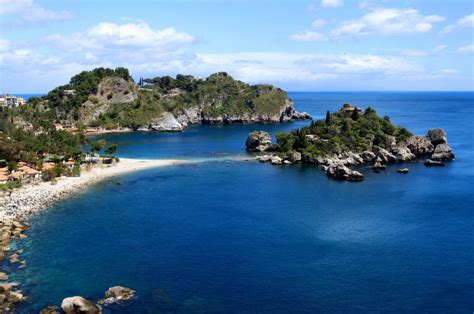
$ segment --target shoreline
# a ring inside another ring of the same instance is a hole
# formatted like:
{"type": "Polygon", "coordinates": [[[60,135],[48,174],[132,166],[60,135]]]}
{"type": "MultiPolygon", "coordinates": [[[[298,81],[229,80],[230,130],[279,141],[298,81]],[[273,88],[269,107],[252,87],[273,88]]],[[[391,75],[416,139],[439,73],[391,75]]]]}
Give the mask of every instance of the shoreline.
{"type": "Polygon", "coordinates": [[[121,174],[152,168],[176,165],[190,162],[186,160],[174,159],[137,159],[121,158],[119,163],[108,165],[101,164],[93,166],[89,169],[82,169],[80,177],[60,177],[55,183],[49,182],[42,182],[35,184],[31,184],[12,190],[9,195],[4,196],[5,201],[0,206],[0,221],[13,220],[23,220],[28,218],[32,214],[41,211],[56,202],[64,199],[78,192],[83,188],[102,180],[121,174]]]}

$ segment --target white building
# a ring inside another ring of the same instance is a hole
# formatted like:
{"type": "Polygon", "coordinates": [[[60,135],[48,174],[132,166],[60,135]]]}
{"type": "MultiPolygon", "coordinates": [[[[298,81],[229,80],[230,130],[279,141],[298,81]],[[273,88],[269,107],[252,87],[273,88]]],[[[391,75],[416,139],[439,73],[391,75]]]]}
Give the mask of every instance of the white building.
{"type": "Polygon", "coordinates": [[[26,103],[24,98],[22,97],[18,97],[11,95],[0,95],[0,106],[16,107],[20,105],[24,105],[26,103]]]}

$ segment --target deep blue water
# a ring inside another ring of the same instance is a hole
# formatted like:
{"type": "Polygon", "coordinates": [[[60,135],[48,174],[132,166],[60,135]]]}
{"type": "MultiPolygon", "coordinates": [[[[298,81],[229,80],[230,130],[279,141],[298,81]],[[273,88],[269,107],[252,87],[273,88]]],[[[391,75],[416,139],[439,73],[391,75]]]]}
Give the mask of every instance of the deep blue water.
{"type": "MultiPolygon", "coordinates": [[[[122,285],[137,289],[138,297],[131,305],[113,311],[134,313],[181,312],[259,313],[318,312],[411,312],[472,313],[474,305],[474,173],[472,165],[474,146],[474,93],[290,93],[297,108],[322,118],[327,110],[336,110],[346,101],[362,107],[373,106],[381,114],[388,114],[394,122],[423,135],[431,127],[443,127],[458,158],[443,168],[427,168],[420,164],[409,164],[410,172],[407,176],[395,173],[397,166],[390,167],[386,173],[377,174],[366,171],[366,180],[361,183],[331,181],[315,167],[304,166],[278,167],[253,162],[235,161],[204,162],[137,172],[104,181],[34,217],[28,239],[23,242],[28,267],[16,273],[14,278],[25,283],[24,290],[32,299],[21,311],[35,311],[51,303],[59,304],[64,297],[77,294],[97,300],[109,286],[122,285]]],[[[108,141],[119,143],[119,156],[149,158],[177,157],[188,158],[245,155],[244,144],[247,132],[257,129],[269,130],[272,134],[310,123],[306,121],[277,125],[194,126],[179,134],[118,134],[106,136],[108,141]]]]}

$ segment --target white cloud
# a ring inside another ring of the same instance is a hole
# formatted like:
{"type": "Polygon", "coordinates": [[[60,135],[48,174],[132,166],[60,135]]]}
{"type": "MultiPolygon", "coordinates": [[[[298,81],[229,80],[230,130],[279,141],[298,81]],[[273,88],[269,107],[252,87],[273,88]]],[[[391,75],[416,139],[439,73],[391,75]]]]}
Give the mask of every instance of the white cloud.
{"type": "Polygon", "coordinates": [[[194,42],[194,37],[189,34],[184,32],[180,32],[173,28],[168,28],[160,30],[156,30],[152,28],[146,23],[135,23],[117,24],[104,22],[96,25],[84,32],[74,34],[65,36],[61,35],[51,35],[47,37],[47,41],[62,49],[71,51],[94,50],[100,52],[106,51],[111,52],[115,49],[123,48],[128,49],[134,48],[137,49],[166,50],[184,44],[194,42]]]}
{"type": "Polygon", "coordinates": [[[297,41],[326,41],[327,39],[327,37],[323,34],[318,32],[310,31],[303,31],[305,32],[296,33],[290,36],[291,39],[297,41]]]}
{"type": "Polygon", "coordinates": [[[464,17],[458,20],[455,24],[451,24],[444,27],[443,29],[440,33],[441,35],[445,35],[453,31],[458,28],[461,28],[474,27],[474,14],[470,14],[470,15],[464,17]]]}
{"type": "Polygon", "coordinates": [[[47,9],[40,6],[33,1],[35,0],[0,0],[0,15],[13,15],[18,16],[21,20],[29,22],[35,22],[49,20],[60,20],[69,19],[72,15],[67,11],[56,11],[47,9]]]}
{"type": "Polygon", "coordinates": [[[340,26],[332,31],[332,35],[335,37],[350,36],[357,36],[375,34],[388,35],[422,33],[430,31],[434,23],[443,21],[446,18],[436,15],[431,15],[427,16],[421,15],[416,9],[376,9],[366,14],[360,18],[343,22],[340,26]]]}
{"type": "Polygon", "coordinates": [[[411,50],[407,49],[409,50],[403,50],[401,51],[401,55],[405,56],[414,57],[422,57],[427,56],[427,53],[425,51],[417,50],[411,50]]]}
{"type": "Polygon", "coordinates": [[[343,0],[321,0],[321,6],[324,7],[329,7],[334,8],[343,6],[344,3],[343,0]]]}
{"type": "Polygon", "coordinates": [[[327,21],[323,19],[317,19],[313,21],[311,25],[314,28],[320,28],[327,24],[327,21]]]}
{"type": "Polygon", "coordinates": [[[458,53],[470,55],[474,55],[474,43],[472,43],[458,48],[457,51],[458,53]]]}

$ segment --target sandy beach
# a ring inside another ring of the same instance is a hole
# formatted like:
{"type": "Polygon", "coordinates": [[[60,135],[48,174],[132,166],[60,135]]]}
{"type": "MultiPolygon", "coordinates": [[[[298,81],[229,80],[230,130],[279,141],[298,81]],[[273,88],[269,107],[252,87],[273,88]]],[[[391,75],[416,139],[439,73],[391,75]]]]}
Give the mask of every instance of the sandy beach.
{"type": "Polygon", "coordinates": [[[186,160],[165,159],[167,160],[141,159],[133,159],[121,158],[120,162],[112,165],[106,165],[102,164],[90,167],[90,169],[83,169],[80,177],[62,177],[57,179],[55,183],[49,182],[41,182],[34,184],[29,184],[17,189],[13,190],[10,195],[5,195],[0,201],[0,221],[10,219],[22,219],[33,213],[45,208],[53,203],[70,195],[93,183],[109,177],[129,172],[150,168],[174,165],[186,163],[186,160]]]}

